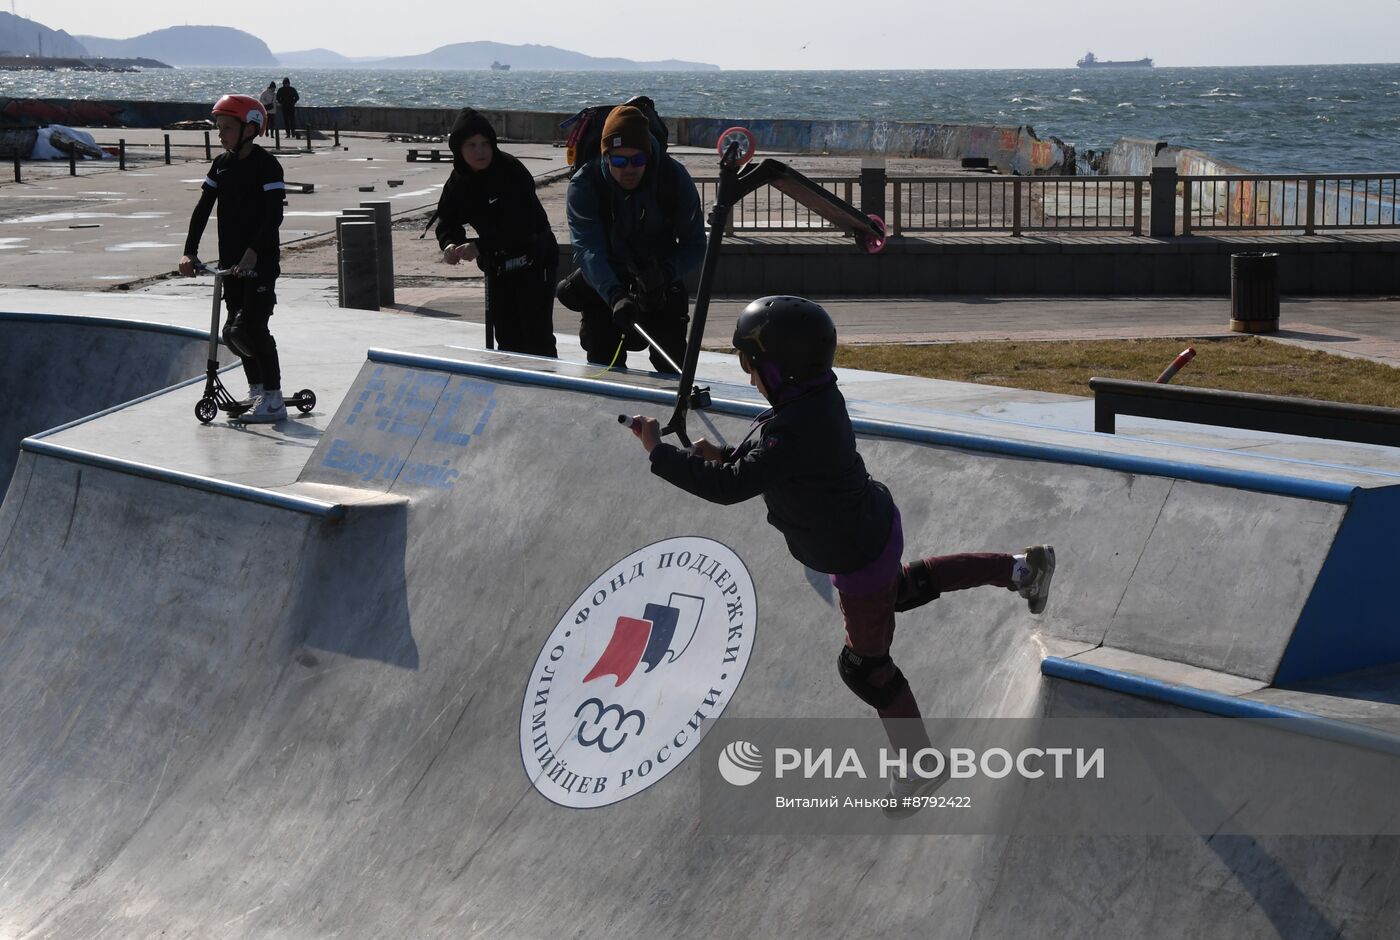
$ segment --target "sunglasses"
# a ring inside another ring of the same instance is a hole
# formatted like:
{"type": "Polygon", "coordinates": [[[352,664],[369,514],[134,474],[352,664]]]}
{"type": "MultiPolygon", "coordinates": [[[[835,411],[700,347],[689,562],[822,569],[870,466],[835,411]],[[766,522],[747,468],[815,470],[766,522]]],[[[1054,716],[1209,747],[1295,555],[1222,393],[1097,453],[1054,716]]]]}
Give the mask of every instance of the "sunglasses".
{"type": "Polygon", "coordinates": [[[613,154],[608,155],[609,164],[613,167],[620,168],[624,168],[630,166],[639,168],[645,166],[648,162],[648,154],[644,152],[640,152],[629,157],[621,155],[613,154]]]}

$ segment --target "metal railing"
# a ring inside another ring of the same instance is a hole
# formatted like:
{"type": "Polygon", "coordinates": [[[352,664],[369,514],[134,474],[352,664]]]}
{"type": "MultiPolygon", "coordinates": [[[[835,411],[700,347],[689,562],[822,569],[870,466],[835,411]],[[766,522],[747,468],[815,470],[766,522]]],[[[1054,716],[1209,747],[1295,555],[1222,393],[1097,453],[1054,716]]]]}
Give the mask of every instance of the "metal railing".
{"type": "Polygon", "coordinates": [[[1146,221],[1144,195],[1148,180],[1140,177],[902,177],[889,180],[891,191],[890,233],[945,231],[1006,231],[1016,235],[1029,231],[1085,231],[1142,233],[1146,221]]]}
{"type": "MultiPolygon", "coordinates": [[[[785,194],[769,186],[764,186],[745,197],[731,210],[727,234],[762,232],[829,232],[837,230],[829,222],[785,194]]],[[[855,201],[857,180],[853,178],[829,177],[808,177],[814,182],[851,204],[855,201]]],[[[702,206],[712,205],[715,199],[717,182],[711,179],[696,179],[702,206]]]]}
{"type": "Polygon", "coordinates": [[[1180,176],[1182,233],[1188,235],[1198,231],[1298,231],[1314,235],[1318,230],[1400,228],[1400,213],[1396,212],[1400,196],[1400,174],[1312,174],[1286,175],[1180,176]]]}
{"type": "MultiPolygon", "coordinates": [[[[1151,229],[1151,177],[1128,176],[1083,176],[1007,177],[991,174],[974,176],[886,177],[884,185],[885,220],[892,235],[911,233],[1115,233],[1143,235],[1151,229]]],[[[1400,174],[1352,174],[1167,176],[1173,187],[1176,219],[1166,229],[1185,235],[1214,232],[1266,232],[1299,231],[1307,235],[1327,230],[1375,230],[1400,228],[1400,174]]],[[[832,225],[778,191],[767,186],[746,197],[732,212],[730,232],[832,232],[832,225]]],[[[855,178],[821,177],[813,180],[850,203],[861,204],[860,182],[855,178]]],[[[697,180],[703,205],[714,202],[715,181],[697,180]]]]}

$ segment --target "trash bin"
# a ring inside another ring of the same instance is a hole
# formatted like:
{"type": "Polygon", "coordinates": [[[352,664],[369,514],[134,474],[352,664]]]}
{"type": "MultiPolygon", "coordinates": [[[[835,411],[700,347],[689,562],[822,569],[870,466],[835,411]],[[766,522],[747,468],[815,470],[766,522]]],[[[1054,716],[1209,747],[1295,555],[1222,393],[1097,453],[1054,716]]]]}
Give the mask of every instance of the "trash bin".
{"type": "Polygon", "coordinates": [[[1279,326],[1278,255],[1274,252],[1244,252],[1231,255],[1231,331],[1247,333],[1275,333],[1279,326]]]}

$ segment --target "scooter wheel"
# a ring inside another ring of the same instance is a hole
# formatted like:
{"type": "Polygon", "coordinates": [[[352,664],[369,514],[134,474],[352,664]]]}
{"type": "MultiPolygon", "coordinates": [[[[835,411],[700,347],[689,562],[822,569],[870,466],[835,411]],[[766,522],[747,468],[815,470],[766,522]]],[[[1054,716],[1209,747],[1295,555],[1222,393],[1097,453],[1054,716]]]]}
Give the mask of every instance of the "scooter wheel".
{"type": "Polygon", "coordinates": [[[724,131],[717,140],[717,151],[722,158],[730,144],[737,141],[739,145],[739,154],[738,165],[741,166],[750,161],[756,152],[756,140],[751,131],[743,127],[735,126],[724,131]]]}
{"type": "Polygon", "coordinates": [[[308,414],[314,409],[317,400],[314,392],[309,389],[303,389],[296,393],[295,397],[295,406],[302,414],[308,414]]]}
{"type": "Polygon", "coordinates": [[[880,235],[873,235],[861,234],[857,235],[857,242],[861,249],[870,254],[878,253],[885,247],[887,238],[885,224],[882,218],[870,212],[869,217],[873,227],[880,235]]]}
{"type": "Polygon", "coordinates": [[[207,424],[213,421],[218,413],[218,407],[214,398],[210,397],[203,397],[196,403],[194,411],[197,418],[201,423],[207,424]]]}

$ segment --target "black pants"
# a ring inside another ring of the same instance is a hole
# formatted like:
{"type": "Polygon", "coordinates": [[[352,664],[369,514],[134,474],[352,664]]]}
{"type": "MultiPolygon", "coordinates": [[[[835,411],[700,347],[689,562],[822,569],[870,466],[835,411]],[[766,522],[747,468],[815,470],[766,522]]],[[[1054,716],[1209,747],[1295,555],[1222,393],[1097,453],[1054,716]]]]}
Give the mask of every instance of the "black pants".
{"type": "Polygon", "coordinates": [[[496,347],[502,350],[558,358],[552,318],[556,268],[532,267],[508,272],[486,272],[486,317],[493,330],[496,347]]]}
{"type": "Polygon", "coordinates": [[[284,106],[279,108],[279,112],[282,117],[284,133],[290,137],[295,135],[295,106],[284,106]]]}
{"type": "MultiPolygon", "coordinates": [[[[589,363],[625,367],[627,363],[627,345],[637,349],[643,341],[630,331],[625,347],[618,353],[619,342],[623,339],[622,333],[613,324],[611,306],[583,281],[580,285],[581,314],[580,339],[589,363]]],[[[684,284],[676,281],[666,287],[660,309],[644,315],[639,324],[679,366],[683,366],[687,341],[688,297],[684,284]]],[[[653,349],[647,346],[651,363],[657,372],[675,374],[675,370],[653,349]]]]}
{"type": "Polygon", "coordinates": [[[280,365],[276,342],[270,333],[268,324],[276,303],[275,292],[276,271],[269,274],[259,271],[256,278],[229,277],[224,280],[223,295],[228,315],[224,328],[225,337],[234,328],[237,332],[239,344],[253,354],[248,357],[241,357],[246,378],[250,385],[262,385],[265,390],[281,390],[280,365]]]}

